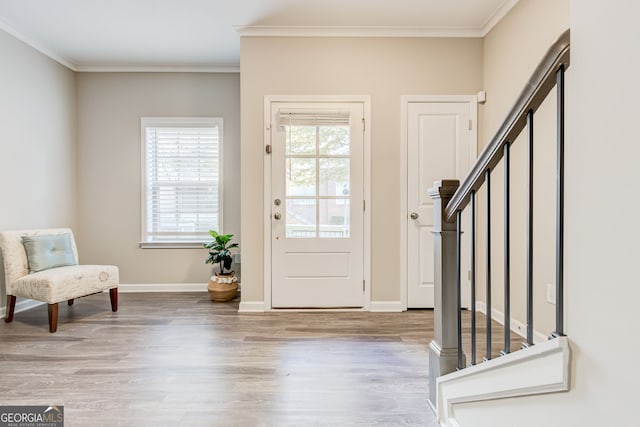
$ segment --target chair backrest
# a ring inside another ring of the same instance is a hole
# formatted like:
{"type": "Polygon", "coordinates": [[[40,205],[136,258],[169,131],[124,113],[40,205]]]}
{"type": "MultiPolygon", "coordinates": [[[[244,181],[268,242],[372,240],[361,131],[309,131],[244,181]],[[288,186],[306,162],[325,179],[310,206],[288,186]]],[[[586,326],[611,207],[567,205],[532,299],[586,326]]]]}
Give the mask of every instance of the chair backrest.
{"type": "Polygon", "coordinates": [[[5,281],[7,293],[11,293],[13,283],[20,278],[29,274],[27,255],[21,237],[29,235],[52,235],[70,233],[72,246],[75,257],[78,262],[78,255],[76,243],[71,228],[53,228],[51,229],[17,230],[5,231],[0,232],[0,247],[3,259],[5,275],[5,281]]]}

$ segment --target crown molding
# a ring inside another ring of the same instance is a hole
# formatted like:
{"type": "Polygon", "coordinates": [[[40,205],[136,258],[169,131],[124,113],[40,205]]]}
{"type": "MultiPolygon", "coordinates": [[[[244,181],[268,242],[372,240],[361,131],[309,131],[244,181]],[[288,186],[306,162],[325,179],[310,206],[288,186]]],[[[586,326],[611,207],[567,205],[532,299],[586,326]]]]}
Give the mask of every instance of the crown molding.
{"type": "Polygon", "coordinates": [[[27,37],[15,29],[9,24],[7,22],[0,18],[0,30],[2,30],[38,51],[48,57],[62,65],[74,71],[77,71],[74,64],[72,62],[53,51],[27,37]]]}
{"type": "Polygon", "coordinates": [[[335,27],[327,26],[257,26],[234,26],[240,37],[404,37],[425,38],[429,37],[466,38],[477,38],[482,37],[483,28],[463,27],[396,27],[382,26],[368,27],[358,26],[354,27],[344,26],[335,27]]]}
{"type": "Polygon", "coordinates": [[[507,0],[500,6],[490,15],[482,26],[480,31],[481,37],[485,37],[510,11],[520,0],[507,0]]]}
{"type": "Polygon", "coordinates": [[[77,72],[174,72],[195,73],[199,72],[206,73],[240,73],[240,68],[239,64],[215,64],[193,65],[94,65],[90,64],[82,65],[75,64],[52,50],[34,41],[18,31],[0,17],[0,30],[2,30],[46,56],[71,70],[77,72]]]}
{"type": "MultiPolygon", "coordinates": [[[[424,38],[481,38],[486,36],[520,0],[507,0],[496,9],[480,27],[410,27],[388,26],[265,26],[258,25],[240,26],[233,26],[240,37],[401,37],[424,38]]],[[[240,73],[240,64],[173,65],[96,65],[90,64],[78,65],[49,48],[31,39],[15,29],[8,23],[0,18],[0,30],[4,31],[48,57],[73,71],[80,72],[193,72],[216,73],[240,73]]]]}
{"type": "Polygon", "coordinates": [[[128,73],[145,72],[150,73],[157,72],[172,73],[170,72],[181,73],[240,73],[240,68],[239,64],[208,64],[206,65],[76,65],[74,71],[81,72],[93,72],[128,73]]]}
{"type": "Polygon", "coordinates": [[[486,36],[509,12],[520,0],[505,0],[501,5],[497,7],[479,27],[416,27],[394,26],[279,26],[259,25],[233,26],[240,37],[403,37],[432,38],[440,37],[455,38],[481,38],[486,36]]]}

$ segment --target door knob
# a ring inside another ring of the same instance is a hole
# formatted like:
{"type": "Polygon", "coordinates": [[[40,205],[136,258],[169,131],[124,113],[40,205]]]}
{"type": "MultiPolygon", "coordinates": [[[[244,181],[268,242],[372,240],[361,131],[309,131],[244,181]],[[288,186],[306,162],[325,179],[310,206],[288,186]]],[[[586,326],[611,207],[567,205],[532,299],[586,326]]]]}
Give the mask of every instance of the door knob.
{"type": "Polygon", "coordinates": [[[279,220],[281,219],[281,214],[278,212],[277,211],[274,215],[274,219],[279,220]]]}
{"type": "Polygon", "coordinates": [[[410,214],[410,218],[414,220],[418,219],[419,218],[419,214],[415,212],[413,212],[410,214]]]}

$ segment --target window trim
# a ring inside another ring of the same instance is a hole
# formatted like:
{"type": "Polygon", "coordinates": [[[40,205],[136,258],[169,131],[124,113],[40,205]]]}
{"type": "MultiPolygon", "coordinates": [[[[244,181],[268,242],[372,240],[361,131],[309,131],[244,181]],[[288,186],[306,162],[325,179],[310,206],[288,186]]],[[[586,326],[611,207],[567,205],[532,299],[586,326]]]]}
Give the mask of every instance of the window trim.
{"type": "Polygon", "coordinates": [[[146,195],[147,185],[146,175],[147,170],[146,147],[146,128],[153,127],[174,127],[178,128],[193,127],[218,127],[218,224],[217,231],[222,233],[224,212],[223,205],[224,174],[223,161],[224,132],[223,117],[141,117],[140,122],[141,182],[140,201],[141,205],[140,218],[140,235],[139,248],[144,249],[184,249],[201,248],[205,240],[199,241],[175,241],[155,242],[147,240],[147,199],[146,195]]]}

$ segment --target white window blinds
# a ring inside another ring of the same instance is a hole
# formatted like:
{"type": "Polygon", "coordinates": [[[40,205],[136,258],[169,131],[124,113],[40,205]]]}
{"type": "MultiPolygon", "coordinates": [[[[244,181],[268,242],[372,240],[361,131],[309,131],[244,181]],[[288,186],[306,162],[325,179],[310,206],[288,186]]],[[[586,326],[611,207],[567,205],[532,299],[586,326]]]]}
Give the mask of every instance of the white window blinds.
{"type": "Polygon", "coordinates": [[[208,229],[221,230],[221,166],[222,118],[204,119],[154,119],[146,118],[142,120],[144,171],[144,190],[142,244],[173,244],[190,246],[189,243],[201,243],[208,239],[208,229]]]}
{"type": "Polygon", "coordinates": [[[314,110],[288,110],[282,109],[279,113],[278,122],[279,120],[279,126],[348,126],[350,122],[350,111],[314,110]]]}

